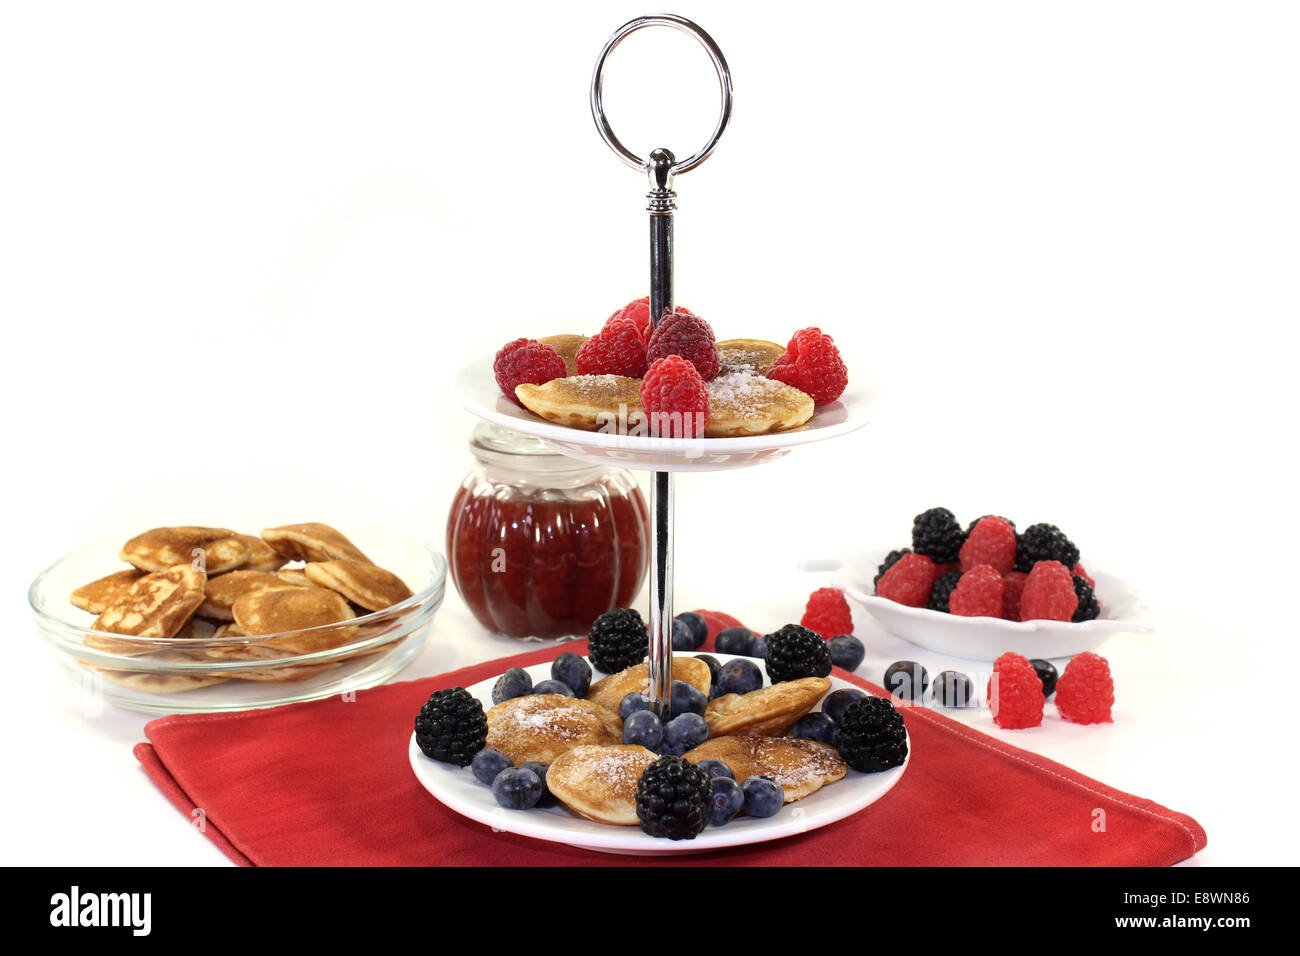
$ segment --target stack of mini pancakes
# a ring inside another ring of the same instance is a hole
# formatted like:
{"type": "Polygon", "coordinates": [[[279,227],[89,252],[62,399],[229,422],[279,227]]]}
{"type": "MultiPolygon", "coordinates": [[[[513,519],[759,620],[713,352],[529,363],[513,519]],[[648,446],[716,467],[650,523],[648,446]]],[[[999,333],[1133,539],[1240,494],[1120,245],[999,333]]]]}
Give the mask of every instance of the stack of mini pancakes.
{"type": "MultiPolygon", "coordinates": [[[[709,417],[704,434],[708,438],[749,436],[792,429],[805,424],[814,414],[814,400],[800,390],[764,375],[787,349],[768,340],[734,339],[717,342],[721,368],[716,378],[707,383],[710,401],[709,417]]],[[[590,431],[608,431],[625,427],[633,435],[645,418],[640,396],[641,379],[615,375],[579,375],[574,356],[587,337],[576,335],[556,335],[537,340],[556,349],[565,362],[568,375],[540,385],[522,384],[515,388],[516,397],[529,411],[557,424],[590,431]]]]}
{"type": "MultiPolygon", "coordinates": [[[[532,694],[503,701],[487,711],[488,732],[486,746],[500,751],[517,766],[532,760],[548,764],[546,786],[571,811],[596,822],[627,826],[638,825],[635,800],[640,774],[659,756],[643,746],[623,744],[618,705],[626,694],[648,691],[648,666],[643,663],[594,682],[583,699],[554,694],[532,694]]],[[[710,701],[704,716],[711,737],[683,756],[692,763],[713,757],[728,763],[738,782],[752,776],[767,776],[782,786],[787,804],[845,777],[848,767],[834,747],[815,741],[784,736],[800,718],[812,710],[832,686],[827,678],[812,677],[778,683],[743,695],[727,694],[710,701]]],[[[709,666],[698,658],[679,656],[673,660],[673,679],[689,683],[708,696],[712,682],[709,666]]]]}
{"type": "MultiPolygon", "coordinates": [[[[223,528],[180,526],[154,528],[128,540],[118,556],[130,566],[78,588],[70,597],[71,604],[96,616],[85,646],[104,652],[154,662],[208,662],[277,660],[340,647],[358,638],[358,628],[339,624],[404,601],[413,594],[398,576],[376,565],[340,531],[319,522],[267,528],[258,537],[223,528]],[[159,637],[194,640],[192,647],[177,643],[157,644],[159,637]],[[251,640],[213,643],[214,639],[239,637],[251,640]]],[[[176,693],[237,679],[276,682],[302,680],[339,665],[339,660],[203,673],[119,668],[87,663],[115,683],[149,693],[176,693]]],[[[367,648],[358,655],[379,652],[380,648],[367,648]]]]}

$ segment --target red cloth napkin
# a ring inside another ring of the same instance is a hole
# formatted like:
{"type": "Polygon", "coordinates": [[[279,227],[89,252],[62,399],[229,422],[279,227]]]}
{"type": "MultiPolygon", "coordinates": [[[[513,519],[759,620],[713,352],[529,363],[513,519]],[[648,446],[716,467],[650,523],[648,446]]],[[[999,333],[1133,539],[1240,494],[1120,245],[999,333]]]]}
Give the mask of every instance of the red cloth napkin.
{"type": "MultiPolygon", "coordinates": [[[[843,821],[788,839],[711,852],[663,857],[619,857],[497,832],[448,810],[418,784],[408,764],[407,749],[415,715],[434,689],[477,683],[512,666],[527,666],[585,646],[579,642],[468,667],[448,674],[360,691],[351,703],[335,697],[310,703],[232,713],[164,717],[145,726],[150,742],[136,745],[135,755],[164,794],[192,820],[201,808],[204,833],[241,865],[635,865],[1170,865],[1204,848],[1207,834],[1193,818],[1103,785],[1054,762],[1006,744],[921,706],[904,710],[913,753],[906,773],[888,796],[843,821]],[[1105,832],[1093,830],[1098,810],[1104,811],[1105,832]]],[[[718,630],[740,622],[717,612],[703,612],[710,625],[709,650],[718,630]]],[[[836,676],[883,695],[883,690],[837,668],[836,676]]]]}

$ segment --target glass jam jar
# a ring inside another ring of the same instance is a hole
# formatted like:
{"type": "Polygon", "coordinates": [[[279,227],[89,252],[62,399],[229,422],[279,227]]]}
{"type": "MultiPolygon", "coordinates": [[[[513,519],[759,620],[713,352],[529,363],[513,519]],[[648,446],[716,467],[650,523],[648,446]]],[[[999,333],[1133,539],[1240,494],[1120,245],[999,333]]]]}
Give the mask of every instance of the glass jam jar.
{"type": "Polygon", "coordinates": [[[451,505],[446,534],[450,577],[473,614],[487,629],[513,637],[539,639],[586,635],[596,617],[614,607],[630,607],[645,580],[649,557],[649,522],[646,502],[630,472],[579,461],[556,453],[540,440],[488,422],[477,425],[469,442],[478,467],[464,480],[451,505]]]}

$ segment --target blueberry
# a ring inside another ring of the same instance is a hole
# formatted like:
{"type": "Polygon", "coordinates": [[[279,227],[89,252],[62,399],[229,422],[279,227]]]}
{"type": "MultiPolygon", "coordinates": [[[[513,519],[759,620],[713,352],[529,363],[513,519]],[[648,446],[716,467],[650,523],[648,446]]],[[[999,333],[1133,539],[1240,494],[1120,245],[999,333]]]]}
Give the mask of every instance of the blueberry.
{"type": "Polygon", "coordinates": [[[725,825],[743,809],[745,802],[744,791],[731,777],[712,777],[711,782],[711,796],[708,817],[708,825],[717,827],[725,825]]]}
{"type": "Polygon", "coordinates": [[[649,750],[658,752],[665,735],[665,728],[657,715],[651,710],[638,710],[630,715],[624,723],[622,739],[622,743],[642,746],[649,750]]]}
{"type": "Polygon", "coordinates": [[[499,772],[513,766],[512,761],[498,750],[490,748],[484,748],[476,753],[471,762],[472,771],[477,780],[486,785],[491,785],[499,772]]]}
{"type": "Polygon", "coordinates": [[[700,769],[705,771],[710,777],[725,777],[734,780],[734,774],[730,767],[724,761],[714,758],[707,758],[696,764],[700,769]]]}
{"type": "Polygon", "coordinates": [[[781,786],[767,777],[751,776],[741,784],[743,795],[743,809],[746,815],[758,818],[771,817],[780,810],[784,802],[784,794],[781,786]]]}
{"type": "Polygon", "coordinates": [[[854,701],[867,696],[862,690],[850,688],[833,691],[823,700],[821,711],[837,723],[845,709],[854,701]]]}
{"type": "Polygon", "coordinates": [[[928,675],[924,667],[913,661],[899,661],[889,666],[884,675],[883,686],[895,696],[907,700],[920,701],[928,684],[928,675]]]}
{"type": "Polygon", "coordinates": [[[529,761],[520,765],[520,769],[530,770],[538,776],[542,784],[542,792],[536,806],[544,808],[551,807],[558,805],[558,799],[550,792],[546,782],[546,776],[550,765],[537,761],[529,761]]]}
{"type": "Polygon", "coordinates": [[[557,694],[569,697],[576,697],[574,690],[567,683],[554,679],[549,679],[540,682],[533,687],[533,694],[557,694]]]}
{"type": "Polygon", "coordinates": [[[756,636],[749,652],[749,656],[766,659],[767,653],[767,643],[768,635],[756,636]]]}
{"type": "Polygon", "coordinates": [[[750,656],[755,638],[755,633],[744,627],[729,627],[720,631],[716,638],[715,645],[718,653],[750,656]]]}
{"type": "Polygon", "coordinates": [[[564,683],[571,689],[576,697],[584,697],[589,689],[593,670],[584,658],[573,652],[565,652],[558,656],[553,663],[551,669],[551,678],[564,683]]]}
{"type": "Polygon", "coordinates": [[[703,661],[709,667],[711,678],[711,684],[716,686],[721,670],[721,665],[717,659],[711,655],[707,654],[696,655],[697,659],[703,661]]]}
{"type": "Polygon", "coordinates": [[[949,670],[940,673],[934,680],[933,691],[935,700],[944,707],[961,708],[969,706],[974,703],[974,692],[972,682],[967,675],[955,671],[949,670]]]}
{"type": "Polygon", "coordinates": [[[1033,666],[1043,686],[1044,697],[1050,696],[1054,692],[1058,678],[1058,672],[1054,665],[1043,659],[1032,659],[1028,662],[1033,666]]]}
{"type": "Polygon", "coordinates": [[[744,694],[760,688],[763,683],[763,675],[759,667],[750,660],[742,659],[733,659],[724,666],[718,682],[724,693],[744,694]]]}
{"type": "Polygon", "coordinates": [[[725,692],[718,683],[715,682],[711,687],[709,695],[709,701],[713,700],[723,695],[725,692]]]}
{"type": "Polygon", "coordinates": [[[832,746],[836,725],[835,721],[822,712],[814,712],[805,715],[798,720],[793,727],[790,736],[792,737],[812,740],[827,744],[832,746]]]}
{"type": "Polygon", "coordinates": [[[650,710],[651,706],[650,698],[644,693],[633,692],[624,696],[620,703],[618,712],[621,719],[626,721],[631,714],[638,711],[650,710]]]}
{"type": "Polygon", "coordinates": [[[507,768],[499,772],[492,783],[492,791],[498,803],[508,809],[525,810],[536,806],[541,797],[543,788],[541,779],[533,770],[520,768],[507,768]]]}
{"type": "Polygon", "coordinates": [[[672,684],[670,705],[671,715],[675,717],[685,713],[694,713],[702,716],[706,711],[708,701],[706,695],[697,688],[686,682],[674,680],[672,684]]]}
{"type": "Polygon", "coordinates": [[[865,648],[862,642],[852,635],[841,635],[831,638],[828,642],[828,647],[833,665],[849,671],[855,671],[861,664],[865,656],[865,648]]]}
{"type": "Polygon", "coordinates": [[[532,692],[533,684],[531,676],[521,668],[513,667],[504,672],[494,685],[491,696],[494,704],[498,704],[506,700],[527,695],[532,692]]]}
{"type": "Polygon", "coordinates": [[[708,626],[706,621],[698,614],[694,612],[684,612],[674,617],[673,644],[675,650],[683,650],[690,651],[699,648],[706,642],[708,635],[708,626]],[[679,647],[679,633],[681,637],[681,643],[679,647]]]}
{"type": "Polygon", "coordinates": [[[709,733],[708,726],[703,717],[695,713],[686,713],[672,719],[664,725],[662,746],[664,753],[679,756],[702,744],[708,739],[709,733]]]}

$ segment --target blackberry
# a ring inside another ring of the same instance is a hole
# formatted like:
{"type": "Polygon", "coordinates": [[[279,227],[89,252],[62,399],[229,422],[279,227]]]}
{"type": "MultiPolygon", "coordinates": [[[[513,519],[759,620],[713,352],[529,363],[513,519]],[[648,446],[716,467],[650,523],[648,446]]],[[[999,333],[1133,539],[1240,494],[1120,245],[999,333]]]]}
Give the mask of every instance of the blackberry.
{"type": "Polygon", "coordinates": [[[937,563],[945,563],[958,561],[959,551],[967,535],[961,528],[952,512],[945,508],[933,508],[915,516],[913,524],[912,541],[914,551],[929,557],[937,563]]]}
{"type": "Polygon", "coordinates": [[[487,734],[487,723],[482,704],[461,687],[435,691],[421,709],[415,720],[415,729],[417,744],[426,756],[463,767],[470,764],[475,754],[485,746],[487,734]]]}
{"type": "Polygon", "coordinates": [[[1071,619],[1074,624],[1095,619],[1099,616],[1100,608],[1093,589],[1084,578],[1078,575],[1072,575],[1073,584],[1078,601],[1078,606],[1071,619]]]}
{"type": "Polygon", "coordinates": [[[1058,561],[1067,568],[1075,568],[1080,556],[1078,548],[1055,525],[1040,523],[1031,526],[1018,535],[1015,569],[1026,572],[1031,571],[1036,562],[1048,560],[1058,561]]]}
{"type": "Polygon", "coordinates": [[[890,551],[878,568],[878,570],[873,580],[873,586],[878,583],[881,577],[904,555],[911,552],[911,549],[899,549],[890,551]]]}
{"type": "Polygon", "coordinates": [[[773,684],[808,677],[825,677],[829,675],[832,667],[830,652],[821,636],[798,624],[788,624],[767,636],[768,650],[765,661],[767,674],[773,684]]]}
{"type": "Polygon", "coordinates": [[[880,697],[868,696],[851,703],[840,717],[834,739],[837,750],[852,769],[866,773],[879,772],[901,765],[907,757],[907,737],[903,717],[889,702],[880,697]]]}
{"type": "Polygon", "coordinates": [[[950,613],[949,598],[956,586],[962,574],[961,570],[955,570],[945,574],[938,578],[932,588],[926,605],[928,609],[945,613],[950,613]]]}
{"type": "Polygon", "coordinates": [[[709,774],[679,756],[663,756],[647,767],[639,779],[636,794],[636,811],[642,830],[652,836],[675,840],[692,839],[705,828],[712,806],[712,789],[709,774]]]}
{"type": "Polygon", "coordinates": [[[615,608],[602,614],[593,624],[589,633],[589,659],[596,668],[608,675],[642,663],[648,655],[648,632],[640,614],[634,609],[615,608]]]}

